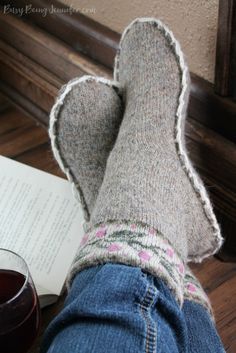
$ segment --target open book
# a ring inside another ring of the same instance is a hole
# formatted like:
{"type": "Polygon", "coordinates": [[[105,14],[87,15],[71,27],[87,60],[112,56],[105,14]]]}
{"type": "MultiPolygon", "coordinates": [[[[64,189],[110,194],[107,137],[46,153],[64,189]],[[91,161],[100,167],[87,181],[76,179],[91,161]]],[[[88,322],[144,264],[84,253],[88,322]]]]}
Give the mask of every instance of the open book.
{"type": "Polygon", "coordinates": [[[80,240],[83,235],[83,213],[80,206],[73,196],[71,191],[71,187],[68,181],[4,157],[0,156],[0,247],[9,249],[17,253],[23,257],[28,265],[39,296],[41,308],[56,301],[57,297],[61,294],[68,271],[79,246],[80,240]]]}

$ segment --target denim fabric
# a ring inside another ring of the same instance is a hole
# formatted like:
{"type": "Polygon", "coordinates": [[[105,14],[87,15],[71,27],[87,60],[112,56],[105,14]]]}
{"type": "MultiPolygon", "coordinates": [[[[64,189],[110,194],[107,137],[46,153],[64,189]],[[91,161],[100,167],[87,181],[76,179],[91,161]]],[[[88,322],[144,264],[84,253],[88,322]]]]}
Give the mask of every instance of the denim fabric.
{"type": "Polygon", "coordinates": [[[210,353],[220,353],[224,352],[218,336],[209,316],[202,306],[188,301],[184,305],[184,310],[181,310],[169,289],[161,280],[143,272],[140,268],[117,264],[109,263],[89,268],[77,274],[75,278],[70,292],[65,303],[65,307],[49,326],[45,335],[42,347],[42,352],[55,353],[161,353],[210,353]]]}
{"type": "Polygon", "coordinates": [[[206,353],[210,352],[215,353],[224,353],[225,351],[215,327],[213,320],[211,320],[208,313],[203,306],[197,303],[187,300],[183,304],[183,311],[185,318],[186,324],[188,328],[188,336],[189,348],[188,353],[195,353],[197,352],[202,353],[206,353]]]}

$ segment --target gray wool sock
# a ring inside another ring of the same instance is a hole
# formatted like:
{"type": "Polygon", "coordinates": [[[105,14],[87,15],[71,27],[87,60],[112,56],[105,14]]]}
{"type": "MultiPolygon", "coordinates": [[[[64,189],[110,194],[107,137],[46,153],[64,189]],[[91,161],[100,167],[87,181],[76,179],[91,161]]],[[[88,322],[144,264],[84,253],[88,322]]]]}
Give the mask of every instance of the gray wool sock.
{"type": "Polygon", "coordinates": [[[50,118],[50,129],[49,131],[54,155],[60,166],[74,186],[74,191],[79,198],[84,210],[85,220],[88,221],[104,177],[107,159],[115,141],[121,120],[121,101],[116,91],[115,83],[102,78],[87,76],[70,81],[60,92],[57,100],[52,110],[50,118]]]}
{"type": "Polygon", "coordinates": [[[146,225],[152,227],[164,236],[173,246],[184,261],[188,260],[199,261],[217,251],[222,243],[220,231],[204,186],[192,166],[187,156],[184,141],[184,124],[189,91],[188,71],[179,45],[169,30],[157,20],[151,19],[138,19],[127,28],[122,38],[119,51],[116,59],[115,78],[120,84],[125,104],[125,112],[116,143],[108,159],[105,175],[91,218],[91,222],[94,226],[103,223],[114,221],[119,222],[128,221],[146,225]]]}

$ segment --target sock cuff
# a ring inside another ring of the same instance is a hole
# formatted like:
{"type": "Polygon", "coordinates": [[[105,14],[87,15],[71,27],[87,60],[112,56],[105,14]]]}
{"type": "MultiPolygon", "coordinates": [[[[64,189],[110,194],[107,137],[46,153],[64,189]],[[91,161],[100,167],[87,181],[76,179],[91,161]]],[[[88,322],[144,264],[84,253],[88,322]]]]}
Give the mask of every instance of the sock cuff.
{"type": "Polygon", "coordinates": [[[186,273],[184,279],[184,300],[187,300],[195,302],[205,307],[211,316],[214,321],[214,315],[212,307],[209,299],[206,293],[198,280],[192,272],[189,267],[186,266],[186,273]]]}
{"type": "Polygon", "coordinates": [[[108,262],[120,263],[132,266],[139,267],[143,270],[153,275],[162,279],[171,290],[180,306],[182,306],[184,299],[184,285],[185,267],[184,263],[167,239],[154,229],[144,225],[135,223],[121,222],[123,223],[112,223],[100,224],[84,235],[81,242],[80,247],[73,263],[67,279],[67,286],[69,288],[75,275],[80,271],[88,267],[108,262]]]}

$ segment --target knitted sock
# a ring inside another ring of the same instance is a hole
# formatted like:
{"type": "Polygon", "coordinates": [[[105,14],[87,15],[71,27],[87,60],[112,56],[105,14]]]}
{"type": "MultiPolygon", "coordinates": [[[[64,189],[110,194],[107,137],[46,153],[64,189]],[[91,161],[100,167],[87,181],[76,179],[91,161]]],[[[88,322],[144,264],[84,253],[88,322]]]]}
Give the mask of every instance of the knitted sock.
{"type": "Polygon", "coordinates": [[[49,131],[54,155],[62,170],[67,176],[72,183],[76,196],[78,196],[84,210],[85,218],[88,221],[100,187],[103,179],[108,155],[112,148],[116,138],[121,119],[121,102],[119,97],[116,92],[116,88],[115,83],[101,78],[97,78],[89,76],[84,77],[70,81],[67,85],[63,87],[52,110],[50,118],[50,129],[49,131]]]}
{"type": "Polygon", "coordinates": [[[155,276],[162,278],[172,290],[179,303],[183,303],[185,290],[184,285],[186,259],[198,260],[217,250],[221,243],[220,231],[204,187],[189,161],[184,148],[183,129],[189,89],[188,74],[180,48],[170,31],[157,20],[141,19],[132,23],[126,30],[122,38],[116,61],[115,77],[119,79],[125,103],[125,112],[115,145],[108,159],[104,179],[91,215],[90,230],[82,239],[81,246],[71,270],[68,280],[69,284],[76,273],[86,267],[106,262],[118,262],[140,267],[155,276]]]}
{"type": "Polygon", "coordinates": [[[188,266],[187,265],[184,280],[184,300],[187,300],[195,302],[202,305],[203,306],[207,309],[213,320],[214,320],[214,316],[212,307],[210,301],[208,297],[197,278],[195,276],[192,272],[188,266]]]}
{"type": "Polygon", "coordinates": [[[104,180],[99,193],[91,219],[93,225],[111,221],[129,221],[147,225],[162,234],[168,239],[184,261],[189,260],[199,261],[218,250],[222,242],[219,227],[215,217],[206,191],[199,177],[193,168],[186,154],[184,142],[184,123],[189,93],[189,74],[180,48],[172,33],[159,21],[152,19],[137,19],[125,31],[122,37],[116,60],[115,77],[120,83],[125,103],[125,112],[116,143],[108,159],[104,180]]]}
{"type": "MultiPolygon", "coordinates": [[[[115,140],[121,116],[121,105],[120,100],[115,90],[115,84],[99,78],[85,77],[71,81],[61,90],[57,101],[51,112],[50,127],[50,135],[54,154],[61,168],[73,184],[75,190],[83,202],[88,217],[91,213],[104,175],[106,160],[115,140]]],[[[183,300],[183,290],[184,264],[166,239],[158,235],[156,231],[146,226],[137,226],[133,224],[114,224],[102,225],[90,234],[84,234],[78,254],[68,278],[70,282],[76,273],[86,267],[101,262],[97,259],[106,258],[107,252],[111,261],[119,262],[121,243],[121,236],[125,244],[128,238],[140,237],[140,245],[134,249],[132,245],[129,250],[133,255],[133,261],[127,257],[127,264],[137,265],[137,261],[143,263],[143,268],[147,262],[147,269],[152,267],[152,273],[157,275],[161,272],[161,276],[173,291],[181,304],[183,300]],[[105,237],[103,245],[95,249],[96,254],[93,253],[94,247],[87,244],[88,238],[93,242],[93,238],[103,240],[105,233],[109,239],[107,244],[105,237]],[[120,243],[111,243],[111,239],[115,239],[118,232],[120,243]],[[143,242],[149,246],[149,252],[145,251],[142,247],[143,242]],[[156,255],[149,261],[147,261],[152,252],[156,255]]],[[[121,263],[126,263],[125,259],[121,259],[121,263]]]]}

